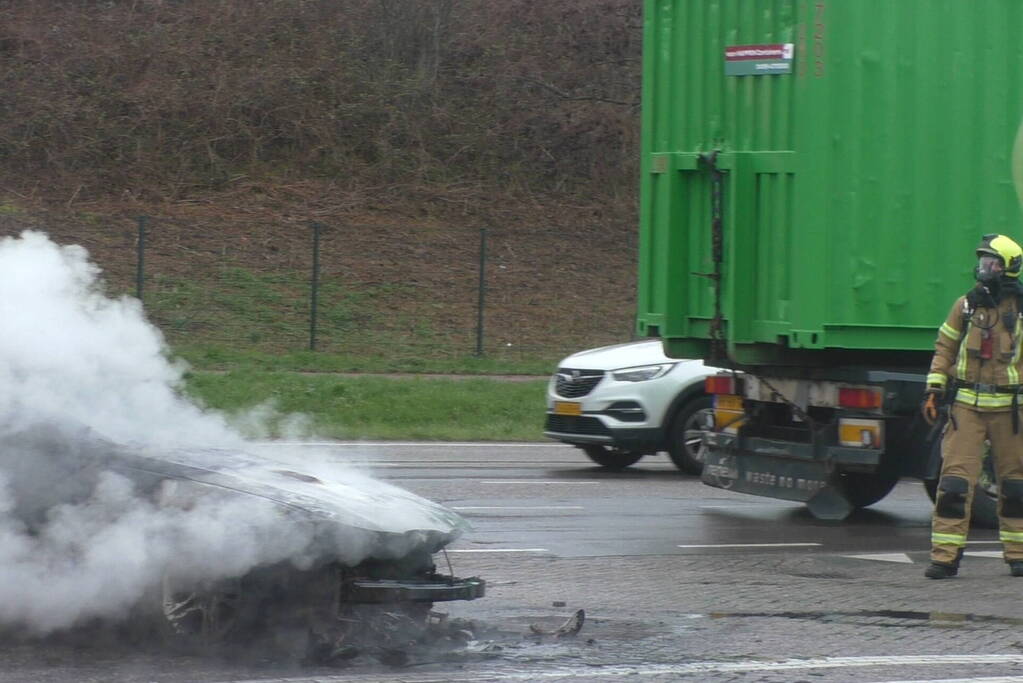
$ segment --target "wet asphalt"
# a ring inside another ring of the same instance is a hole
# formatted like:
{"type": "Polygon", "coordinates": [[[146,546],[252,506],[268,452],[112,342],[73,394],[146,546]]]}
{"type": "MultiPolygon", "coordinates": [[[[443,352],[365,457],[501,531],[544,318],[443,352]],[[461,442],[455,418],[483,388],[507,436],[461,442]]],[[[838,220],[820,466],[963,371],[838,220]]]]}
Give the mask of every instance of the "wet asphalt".
{"type": "Polygon", "coordinates": [[[474,528],[451,546],[440,567],[461,576],[479,575],[488,581],[488,596],[478,601],[438,604],[434,609],[466,624],[467,645],[435,651],[410,649],[399,661],[366,654],[337,667],[308,667],[247,652],[239,656],[197,656],[68,636],[40,643],[9,640],[0,647],[0,681],[482,681],[486,680],[813,681],[1023,680],[1023,580],[1009,577],[992,530],[974,530],[959,578],[945,581],[924,580],[929,530],[929,502],[920,484],[905,480],[885,500],[841,523],[815,521],[800,505],[711,489],[677,472],[663,456],[647,458],[628,471],[613,473],[594,467],[579,450],[552,444],[339,444],[326,449],[309,447],[309,453],[366,468],[377,476],[457,509],[474,528]],[[558,634],[557,629],[582,609],[585,621],[576,634],[558,634]]]}

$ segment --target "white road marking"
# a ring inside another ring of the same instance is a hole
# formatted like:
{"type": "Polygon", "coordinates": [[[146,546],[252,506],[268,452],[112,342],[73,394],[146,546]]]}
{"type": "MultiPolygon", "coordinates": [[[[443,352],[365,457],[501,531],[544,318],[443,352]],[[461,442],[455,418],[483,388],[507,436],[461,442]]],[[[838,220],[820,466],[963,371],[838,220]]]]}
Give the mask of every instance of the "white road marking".
{"type": "Polygon", "coordinates": [[[981,677],[948,679],[918,679],[912,680],[890,681],[884,683],[1018,683],[1023,682],[1023,676],[996,676],[994,677],[981,677]]]}
{"type": "Polygon", "coordinates": [[[337,441],[317,442],[295,441],[248,441],[248,445],[267,447],[282,446],[311,447],[432,447],[440,448],[449,447],[469,447],[528,448],[547,447],[568,449],[569,445],[542,442],[396,442],[376,441],[372,442],[354,441],[337,441]]]}
{"type": "Polygon", "coordinates": [[[711,505],[700,505],[700,509],[737,509],[744,508],[767,507],[789,506],[794,504],[792,502],[779,500],[774,502],[746,503],[711,505]]]}
{"type": "Polygon", "coordinates": [[[547,549],[541,548],[498,548],[476,549],[449,549],[445,550],[448,553],[530,553],[551,552],[547,549]]]}
{"type": "Polygon", "coordinates": [[[408,486],[414,483],[439,482],[450,482],[453,480],[449,477],[447,478],[433,478],[425,477],[407,476],[403,477],[399,476],[387,476],[381,475],[381,478],[387,481],[401,482],[401,486],[408,486]]]}
{"type": "MultiPolygon", "coordinates": [[[[523,681],[578,678],[585,680],[642,676],[665,676],[708,673],[730,673],[850,668],[855,667],[909,666],[1002,665],[1023,665],[1023,655],[1005,654],[975,655],[931,655],[914,656],[829,657],[772,661],[723,662],[711,661],[658,665],[625,665],[581,667],[574,669],[559,668],[553,671],[540,670],[516,672],[493,670],[479,670],[462,674],[402,674],[400,680],[407,683],[468,683],[482,680],[523,681]]],[[[232,683],[339,683],[352,680],[350,675],[238,680],[232,683]]],[[[1022,676],[1002,676],[935,680],[923,679],[916,681],[889,681],[888,683],[1006,683],[1017,683],[1023,680],[1022,676]]],[[[362,681],[395,681],[394,674],[359,676],[362,681]]]]}
{"type": "MultiPolygon", "coordinates": [[[[602,482],[590,481],[583,481],[579,482],[567,481],[517,480],[483,480],[474,483],[495,485],[506,484],[538,484],[547,485],[564,484],[568,485],[577,484],[597,484],[602,482]]],[[[385,475],[391,480],[406,482],[451,482],[452,478],[434,477],[403,476],[385,475]]]]}
{"type": "Polygon", "coordinates": [[[821,543],[809,542],[795,542],[793,543],[772,543],[730,544],[706,544],[678,545],[677,548],[690,548],[694,549],[705,548],[750,548],[773,547],[798,547],[821,546],[821,543]]]}
{"type": "Polygon", "coordinates": [[[582,506],[488,506],[449,506],[456,511],[502,511],[506,510],[513,511],[544,510],[581,510],[586,509],[582,506]]]}
{"type": "MultiPolygon", "coordinates": [[[[438,469],[468,469],[481,468],[479,461],[464,461],[450,460],[446,461],[428,460],[391,460],[387,461],[339,459],[332,461],[343,465],[365,467],[373,469],[399,468],[438,469]]],[[[528,461],[519,461],[515,462],[503,461],[499,464],[503,468],[511,468],[511,466],[528,467],[536,463],[528,461]]],[[[557,465],[571,465],[578,464],[574,461],[556,461],[548,458],[543,463],[548,466],[557,465]]]]}
{"type": "Polygon", "coordinates": [[[555,485],[589,485],[603,483],[598,481],[570,481],[548,480],[482,480],[477,483],[486,484],[532,484],[555,485]]]}
{"type": "Polygon", "coordinates": [[[967,556],[976,557],[1003,559],[1003,552],[999,550],[1000,551],[970,551],[963,553],[967,556]]]}
{"type": "Polygon", "coordinates": [[[882,554],[869,554],[843,555],[842,557],[865,560],[882,561],[913,564],[913,560],[905,553],[884,553],[882,554]]]}

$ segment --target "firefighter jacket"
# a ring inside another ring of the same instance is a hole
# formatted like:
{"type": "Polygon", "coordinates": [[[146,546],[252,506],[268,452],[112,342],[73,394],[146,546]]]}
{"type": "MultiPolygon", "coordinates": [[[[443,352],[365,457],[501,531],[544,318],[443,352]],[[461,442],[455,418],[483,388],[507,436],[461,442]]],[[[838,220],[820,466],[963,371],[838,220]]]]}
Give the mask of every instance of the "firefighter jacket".
{"type": "Polygon", "coordinates": [[[995,309],[989,306],[973,306],[968,296],[960,297],[953,306],[946,320],[940,327],[927,380],[928,386],[939,386],[944,390],[954,390],[956,402],[984,411],[1007,411],[1012,409],[1015,395],[1020,389],[1021,366],[1021,338],[1023,334],[1019,297],[1013,293],[1003,297],[995,309]]]}

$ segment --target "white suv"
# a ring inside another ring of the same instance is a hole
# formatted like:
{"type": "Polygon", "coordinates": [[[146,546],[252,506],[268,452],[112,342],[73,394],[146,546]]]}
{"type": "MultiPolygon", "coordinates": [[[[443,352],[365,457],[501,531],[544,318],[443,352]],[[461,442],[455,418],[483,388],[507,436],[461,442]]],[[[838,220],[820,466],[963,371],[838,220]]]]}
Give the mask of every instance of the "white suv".
{"type": "Polygon", "coordinates": [[[713,400],[704,391],[704,378],[719,371],[698,360],[671,359],[664,355],[660,340],[647,340],[582,351],[562,360],[548,385],[545,436],[579,447],[597,464],[610,469],[620,469],[632,465],[645,455],[666,451],[679,470],[698,475],[703,467],[702,431],[713,422],[713,400]]]}

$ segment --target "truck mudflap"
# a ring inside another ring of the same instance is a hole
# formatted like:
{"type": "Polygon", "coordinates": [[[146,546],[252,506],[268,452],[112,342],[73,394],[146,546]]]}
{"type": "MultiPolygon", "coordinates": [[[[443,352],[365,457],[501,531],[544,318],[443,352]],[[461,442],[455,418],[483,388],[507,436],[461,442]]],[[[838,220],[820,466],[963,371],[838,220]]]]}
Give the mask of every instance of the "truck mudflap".
{"type": "Polygon", "coordinates": [[[708,432],[703,435],[706,448],[702,482],[708,485],[732,491],[805,503],[815,518],[826,520],[843,520],[856,508],[842,491],[837,465],[876,466],[880,460],[881,450],[823,447],[821,457],[813,457],[813,449],[808,445],[784,443],[763,439],[741,439],[735,435],[718,432],[708,432]]]}
{"type": "Polygon", "coordinates": [[[429,579],[402,580],[376,579],[357,579],[346,583],[343,587],[343,601],[355,603],[438,602],[460,600],[473,600],[485,596],[485,581],[477,577],[464,578],[436,575],[429,579]]]}

